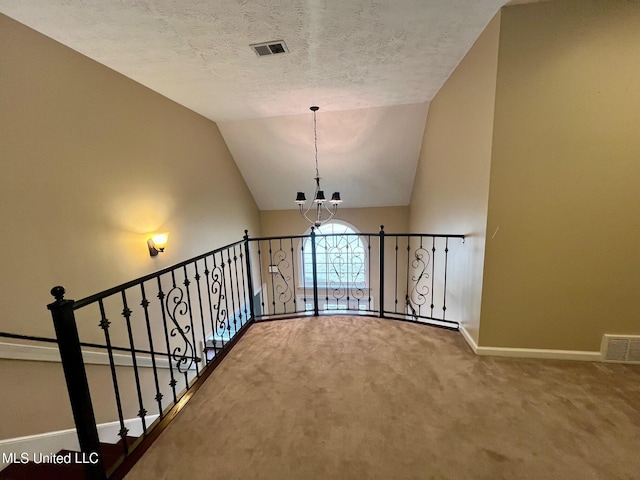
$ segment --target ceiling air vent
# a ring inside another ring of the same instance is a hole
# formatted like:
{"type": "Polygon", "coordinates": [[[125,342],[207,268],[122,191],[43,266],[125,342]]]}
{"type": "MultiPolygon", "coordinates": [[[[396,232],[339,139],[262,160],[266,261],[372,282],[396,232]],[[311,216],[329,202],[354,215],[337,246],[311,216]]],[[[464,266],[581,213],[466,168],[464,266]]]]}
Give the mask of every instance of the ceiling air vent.
{"type": "Polygon", "coordinates": [[[259,57],[276,55],[279,54],[288,53],[288,49],[286,45],[283,40],[278,40],[274,41],[255,44],[249,45],[259,57]]]}
{"type": "Polygon", "coordinates": [[[602,359],[607,362],[638,363],[640,364],[640,336],[630,336],[604,335],[603,338],[601,348],[602,359]]]}

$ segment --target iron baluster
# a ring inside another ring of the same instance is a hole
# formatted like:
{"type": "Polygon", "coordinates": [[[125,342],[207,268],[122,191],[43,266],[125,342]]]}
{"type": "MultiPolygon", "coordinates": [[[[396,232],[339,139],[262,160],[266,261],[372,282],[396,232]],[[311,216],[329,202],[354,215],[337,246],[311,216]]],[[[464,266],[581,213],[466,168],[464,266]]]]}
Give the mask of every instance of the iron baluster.
{"type": "MultiPolygon", "coordinates": [[[[194,324],[193,315],[193,310],[191,302],[190,288],[189,287],[191,283],[188,278],[187,266],[184,264],[183,269],[184,279],[183,284],[185,288],[187,299],[187,306],[189,318],[190,329],[192,341],[192,353],[193,359],[190,365],[193,365],[195,362],[196,372],[196,377],[200,377],[199,363],[199,359],[196,354],[196,341],[194,324]]],[[[187,390],[189,387],[189,382],[187,382],[187,390]]]]}
{"type": "MultiPolygon", "coordinates": [[[[167,324],[165,304],[164,299],[165,299],[165,295],[162,289],[161,277],[159,275],[157,278],[158,290],[157,298],[159,299],[161,307],[161,316],[162,316],[167,352],[169,355],[171,352],[171,348],[169,338],[169,333],[167,324]]],[[[177,385],[177,381],[175,379],[173,371],[173,367],[171,359],[171,356],[169,356],[168,360],[170,376],[170,380],[169,385],[172,389],[174,403],[177,403],[177,398],[175,386],[177,385]]]]}
{"type": "Polygon", "coordinates": [[[449,237],[446,237],[445,242],[445,256],[444,275],[443,298],[443,315],[442,320],[444,321],[446,318],[446,309],[447,311],[446,302],[447,277],[448,255],[448,250],[449,252],[448,245],[449,237]]]}
{"type": "Polygon", "coordinates": [[[330,307],[329,300],[329,287],[331,283],[331,271],[329,267],[329,247],[326,235],[320,235],[320,244],[323,248],[323,253],[322,257],[324,261],[322,264],[323,268],[323,272],[325,280],[325,305],[324,307],[326,311],[330,307]]]}
{"type": "Polygon", "coordinates": [[[384,283],[385,267],[384,260],[385,238],[384,225],[380,225],[379,240],[379,246],[380,250],[379,254],[380,258],[379,273],[379,315],[381,318],[384,317],[384,283]]]}
{"type": "Polygon", "coordinates": [[[235,278],[235,289],[238,303],[237,306],[237,311],[234,303],[234,332],[237,331],[237,321],[239,316],[241,326],[243,317],[242,313],[242,309],[240,293],[238,278],[238,270],[237,263],[238,255],[236,251],[236,247],[234,244],[233,251],[233,269],[232,269],[230,264],[230,272],[233,270],[233,275],[231,276],[232,289],[233,293],[234,284],[233,282],[235,278]]]}
{"type": "Polygon", "coordinates": [[[64,300],[65,289],[60,286],[52,288],[51,293],[56,301],[47,306],[51,312],[59,348],[64,373],[81,451],[85,453],[96,453],[98,457],[95,464],[86,464],[85,468],[89,478],[97,480],[106,480],[106,473],[104,468],[95,418],[75,319],[74,312],[74,300],[64,300]]]}
{"type": "Polygon", "coordinates": [[[275,291],[275,285],[274,274],[273,269],[274,269],[272,244],[271,240],[268,241],[269,247],[269,271],[271,284],[272,294],[272,307],[273,309],[272,314],[276,314],[275,291]]]}
{"type": "Polygon", "coordinates": [[[265,315],[265,310],[264,293],[262,283],[264,278],[263,274],[263,270],[262,263],[263,262],[261,253],[262,249],[260,240],[258,240],[258,262],[260,274],[260,280],[261,284],[260,287],[261,293],[260,297],[261,305],[261,315],[265,315]]]}
{"type": "MultiPolygon", "coordinates": [[[[245,239],[244,245],[240,248],[244,248],[244,254],[240,252],[240,259],[245,261],[241,263],[242,273],[242,290],[244,294],[244,312],[245,322],[253,321],[253,294],[251,293],[251,289],[249,285],[249,280],[248,276],[250,271],[251,266],[249,256],[249,242],[245,239]],[[249,304],[249,309],[247,312],[247,301],[249,304]],[[247,270],[245,273],[245,266],[247,270]]],[[[247,231],[245,229],[245,235],[247,235],[247,231]]]]}
{"type": "Polygon", "coordinates": [[[162,402],[163,396],[160,390],[159,381],[155,356],[157,356],[155,352],[148,308],[150,303],[147,299],[145,290],[144,283],[140,284],[142,298],[141,303],[145,317],[145,321],[149,343],[155,387],[156,389],[156,395],[154,398],[158,404],[159,417],[163,417],[163,413],[162,402]]]}
{"type": "Polygon", "coordinates": [[[303,298],[304,312],[307,313],[307,297],[306,274],[306,259],[304,246],[305,244],[305,239],[300,240],[302,261],[301,264],[301,271],[303,287],[303,298]]]}
{"type": "Polygon", "coordinates": [[[411,254],[411,238],[409,235],[407,238],[407,271],[406,269],[407,284],[405,288],[405,311],[408,306],[411,310],[412,317],[415,317],[415,311],[411,303],[411,299],[409,297],[409,266],[411,254]]]}
{"type": "Polygon", "coordinates": [[[434,312],[434,288],[435,266],[435,254],[436,250],[435,245],[435,235],[432,239],[432,265],[431,288],[431,292],[430,317],[433,318],[434,312]]]}
{"type": "Polygon", "coordinates": [[[111,322],[107,319],[102,298],[99,301],[99,306],[101,318],[99,325],[104,332],[112,379],[113,384],[119,423],[120,427],[119,435],[123,441],[123,452],[125,456],[128,454],[128,446],[125,440],[128,430],[125,426],[119,387],[113,354],[113,350],[110,337],[109,329],[111,322]]]}
{"type": "Polygon", "coordinates": [[[394,312],[398,314],[398,256],[399,250],[398,241],[398,237],[396,234],[395,239],[395,274],[394,287],[395,293],[394,308],[394,312]]]}
{"type": "MultiPolygon", "coordinates": [[[[207,293],[209,309],[211,325],[212,330],[211,331],[214,354],[214,358],[218,350],[217,349],[215,339],[216,326],[217,322],[217,317],[215,321],[213,311],[214,307],[212,301],[211,295],[213,287],[210,282],[209,274],[212,272],[208,268],[207,259],[205,256],[204,260],[204,264],[205,270],[203,272],[207,280],[207,293]]],[[[215,266],[215,255],[212,255],[214,262],[215,266]]],[[[205,339],[206,342],[206,336],[205,339]]],[[[208,362],[208,356],[207,359],[208,362]]]]}
{"type": "Polygon", "coordinates": [[[132,361],[137,394],[138,398],[138,403],[140,408],[137,415],[140,417],[144,435],[146,435],[146,421],[145,417],[147,412],[144,408],[138,368],[133,335],[130,318],[133,312],[128,307],[125,290],[121,290],[121,295],[123,307],[122,315],[126,321],[129,343],[131,350],[132,361]]]}
{"type": "Polygon", "coordinates": [[[294,255],[293,238],[289,238],[290,242],[290,246],[291,260],[293,284],[294,285],[293,290],[293,311],[298,314],[297,301],[297,300],[295,292],[295,286],[297,279],[296,280],[295,269],[295,260],[294,255]]]}
{"type": "MultiPolygon", "coordinates": [[[[348,265],[348,261],[344,260],[345,254],[348,258],[348,241],[346,244],[346,252],[342,253],[342,246],[338,244],[344,239],[337,237],[330,237],[334,240],[332,248],[334,248],[338,253],[336,256],[337,258],[339,269],[340,270],[336,269],[336,265],[335,262],[333,266],[339,282],[339,294],[336,298],[336,311],[339,307],[339,303],[338,298],[343,299],[347,297],[348,293],[348,289],[345,284],[348,283],[348,275],[345,283],[345,276],[342,270],[343,265],[348,265]]],[[[333,255],[330,255],[329,261],[333,255]]]]}
{"type": "MultiPolygon", "coordinates": [[[[419,249],[417,249],[415,253],[415,256],[417,260],[419,257],[418,251],[423,248],[423,238],[421,235],[419,238],[419,249]]],[[[424,271],[419,274],[416,280],[416,283],[414,287],[415,290],[418,291],[418,287],[420,282],[423,277],[424,273],[424,271]]],[[[418,306],[418,316],[421,316],[421,309],[422,303],[420,303],[416,302],[418,306]]]]}
{"type": "Polygon", "coordinates": [[[368,278],[367,282],[368,288],[368,311],[372,311],[371,302],[372,299],[371,294],[371,289],[372,291],[371,284],[371,245],[372,239],[371,235],[367,235],[368,245],[368,278]]]}
{"type": "MultiPolygon", "coordinates": [[[[226,345],[224,338],[226,332],[229,332],[229,337],[226,341],[230,341],[230,322],[231,322],[229,310],[228,293],[227,276],[231,275],[230,270],[227,274],[226,270],[226,266],[224,258],[224,250],[220,251],[220,256],[222,272],[221,276],[222,282],[222,291],[224,291],[225,310],[223,320],[221,324],[222,326],[222,340],[223,344],[222,348],[224,349],[226,345]]],[[[228,249],[227,247],[227,256],[229,256],[228,249]]],[[[233,298],[232,300],[232,309],[233,307],[233,298]]],[[[232,296],[233,294],[233,290],[231,290],[232,296]]]]}
{"type": "MultiPolygon", "coordinates": [[[[358,280],[361,268],[358,268],[359,255],[359,247],[352,244],[351,247],[351,257],[348,262],[354,268],[348,278],[351,285],[349,292],[349,296],[347,300],[347,310],[351,310],[351,304],[349,303],[352,299],[356,299],[356,310],[359,311],[360,297],[359,281],[358,280]]],[[[360,237],[359,234],[354,237],[356,245],[360,245],[360,237]]]]}
{"type": "MultiPolygon", "coordinates": [[[[229,250],[228,248],[227,253],[228,261],[227,259],[228,268],[229,282],[231,289],[231,297],[232,301],[231,303],[232,307],[233,329],[234,333],[237,329],[237,318],[236,311],[235,296],[233,279],[234,277],[231,266],[232,265],[231,254],[230,248],[229,250]]],[[[231,324],[231,319],[230,319],[227,326],[229,334],[229,341],[232,337],[231,324]]],[[[234,248],[234,261],[235,259],[235,245],[234,248]]]]}
{"type": "Polygon", "coordinates": [[[240,252],[236,254],[236,246],[233,247],[233,268],[235,272],[236,282],[236,289],[238,292],[238,311],[240,315],[240,326],[244,325],[244,314],[247,312],[246,305],[242,303],[242,299],[247,297],[246,292],[240,292],[240,281],[238,278],[238,259],[240,259],[240,268],[244,264],[242,260],[242,248],[238,245],[240,252]]]}
{"type": "Polygon", "coordinates": [[[314,316],[319,316],[318,291],[317,265],[316,248],[316,240],[315,227],[311,227],[311,237],[312,259],[312,264],[313,286],[314,308],[314,316]]]}
{"type": "MultiPolygon", "coordinates": [[[[204,313],[202,299],[200,281],[201,277],[198,270],[197,260],[194,263],[194,272],[195,270],[194,279],[196,282],[197,291],[198,295],[198,304],[200,316],[201,323],[202,341],[206,348],[206,340],[207,338],[205,326],[204,313]]],[[[205,352],[203,352],[205,367],[208,362],[208,360],[205,352]]]]}
{"type": "Polygon", "coordinates": [[[349,270],[349,266],[352,260],[353,255],[352,250],[350,251],[351,242],[349,240],[350,237],[346,237],[346,243],[345,247],[346,253],[346,283],[345,287],[346,295],[346,309],[350,310],[351,303],[351,298],[352,288],[350,288],[351,281],[349,270]]]}
{"type": "Polygon", "coordinates": [[[279,298],[283,306],[283,313],[287,314],[287,302],[289,297],[285,294],[288,292],[288,284],[281,270],[281,264],[286,255],[283,250],[282,245],[282,238],[280,238],[279,243],[279,249],[276,253],[276,255],[281,252],[282,252],[283,259],[278,260],[277,264],[278,272],[278,278],[282,279],[285,285],[285,291],[279,290],[279,298]]]}
{"type": "Polygon", "coordinates": [[[249,312],[247,308],[247,304],[249,304],[249,308],[251,308],[252,300],[248,300],[247,295],[247,282],[245,279],[245,253],[243,253],[243,249],[246,251],[247,244],[245,243],[244,245],[239,247],[241,249],[239,257],[240,257],[242,285],[243,297],[243,305],[245,320],[246,324],[249,320],[249,312]]]}
{"type": "Polygon", "coordinates": [[[254,292],[253,278],[251,264],[250,248],[248,230],[245,230],[245,234],[244,238],[246,269],[246,273],[249,299],[250,317],[251,322],[255,321],[256,317],[255,313],[254,300],[255,293],[254,292]]]}

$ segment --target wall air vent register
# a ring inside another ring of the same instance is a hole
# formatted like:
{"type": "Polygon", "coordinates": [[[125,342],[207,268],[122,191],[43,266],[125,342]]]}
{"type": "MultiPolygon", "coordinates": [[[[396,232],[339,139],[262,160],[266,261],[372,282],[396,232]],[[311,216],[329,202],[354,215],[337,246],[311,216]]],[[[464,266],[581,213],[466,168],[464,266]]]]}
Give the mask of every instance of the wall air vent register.
{"type": "Polygon", "coordinates": [[[603,361],[608,362],[629,363],[640,364],[640,336],[630,336],[612,335],[604,334],[601,346],[601,352],[603,361]]]}

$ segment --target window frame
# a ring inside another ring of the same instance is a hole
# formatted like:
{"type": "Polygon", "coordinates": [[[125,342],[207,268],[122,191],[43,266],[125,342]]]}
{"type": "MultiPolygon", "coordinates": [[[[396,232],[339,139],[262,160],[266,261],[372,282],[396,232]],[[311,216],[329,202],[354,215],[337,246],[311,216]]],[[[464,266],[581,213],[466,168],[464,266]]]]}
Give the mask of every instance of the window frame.
{"type": "MultiPolygon", "coordinates": [[[[369,279],[369,266],[368,261],[369,249],[369,245],[365,238],[355,226],[342,220],[333,219],[316,229],[316,242],[317,242],[319,237],[326,239],[331,238],[331,234],[342,234],[356,237],[357,247],[362,256],[362,271],[357,275],[362,276],[362,281],[338,283],[330,283],[326,281],[320,281],[321,272],[318,272],[318,287],[323,289],[352,288],[356,288],[366,291],[370,290],[369,279]],[[331,227],[331,232],[317,233],[317,231],[328,226],[331,227]],[[335,226],[339,226],[343,231],[335,231],[335,226]],[[328,233],[330,236],[323,236],[328,233]]],[[[311,251],[311,227],[305,231],[305,236],[299,244],[297,258],[300,265],[298,279],[298,290],[304,290],[306,285],[306,290],[312,290],[313,286],[313,281],[312,274],[307,271],[307,267],[311,270],[311,262],[305,263],[305,255],[311,251]],[[305,274],[310,274],[311,276],[305,279],[305,274]]],[[[353,248],[344,253],[348,257],[352,256],[353,248]]],[[[316,256],[318,260],[321,255],[327,255],[327,253],[318,254],[316,244],[316,256]]],[[[323,263],[327,266],[327,261],[323,263]]],[[[326,273],[322,272],[326,277],[326,273]]]]}

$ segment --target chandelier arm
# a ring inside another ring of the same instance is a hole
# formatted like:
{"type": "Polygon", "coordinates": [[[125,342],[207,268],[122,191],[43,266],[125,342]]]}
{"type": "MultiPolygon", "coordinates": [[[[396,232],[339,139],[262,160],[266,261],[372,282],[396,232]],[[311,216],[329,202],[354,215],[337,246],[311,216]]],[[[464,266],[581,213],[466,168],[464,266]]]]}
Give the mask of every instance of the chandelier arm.
{"type": "Polygon", "coordinates": [[[322,225],[332,220],[337,212],[337,206],[335,205],[330,209],[327,205],[323,205],[324,209],[329,215],[328,217],[323,219],[322,216],[322,206],[318,204],[317,213],[317,222],[315,223],[322,225]]]}
{"type": "Polygon", "coordinates": [[[311,204],[304,212],[303,209],[303,205],[300,205],[300,212],[307,222],[311,224],[312,224],[316,223],[308,217],[308,214],[312,207],[313,207],[313,203],[311,203],[311,204]]]}
{"type": "Polygon", "coordinates": [[[336,214],[337,210],[337,205],[333,204],[330,208],[326,203],[324,206],[325,209],[330,215],[332,217],[336,214]]]}
{"type": "Polygon", "coordinates": [[[309,213],[314,206],[313,201],[305,210],[303,205],[300,205],[300,212],[307,222],[313,225],[319,224],[320,225],[324,224],[333,219],[337,211],[337,205],[333,205],[330,209],[326,204],[315,204],[316,210],[316,218],[312,220],[309,216],[309,213]],[[330,215],[326,218],[323,218],[323,210],[327,212],[330,215]]]}

